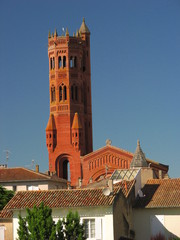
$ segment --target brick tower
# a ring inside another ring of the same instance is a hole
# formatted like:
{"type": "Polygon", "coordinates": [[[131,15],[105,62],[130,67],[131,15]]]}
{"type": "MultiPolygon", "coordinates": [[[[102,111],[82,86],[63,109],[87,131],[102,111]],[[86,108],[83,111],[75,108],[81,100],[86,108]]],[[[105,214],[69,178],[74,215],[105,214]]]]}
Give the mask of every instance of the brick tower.
{"type": "Polygon", "coordinates": [[[80,156],[87,154],[92,152],[92,120],[91,97],[91,78],[90,55],[90,32],[83,19],[80,29],[77,31],[76,35],[70,36],[67,29],[65,34],[59,37],[56,30],[52,36],[49,32],[48,44],[49,72],[50,109],[50,115],[46,130],[46,142],[49,155],[49,172],[56,172],[57,176],[70,180],[72,186],[78,185],[78,180],[82,178],[82,169],[80,156]]]}

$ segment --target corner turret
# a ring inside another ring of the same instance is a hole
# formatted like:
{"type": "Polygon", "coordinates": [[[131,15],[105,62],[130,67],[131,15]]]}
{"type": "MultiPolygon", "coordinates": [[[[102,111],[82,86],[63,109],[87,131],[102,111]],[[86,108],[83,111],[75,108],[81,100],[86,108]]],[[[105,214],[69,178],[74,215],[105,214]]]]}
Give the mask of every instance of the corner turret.
{"type": "Polygon", "coordinates": [[[47,148],[49,152],[53,152],[56,146],[57,140],[57,136],[55,122],[54,116],[52,113],[49,118],[49,119],[46,129],[46,142],[47,148]]]}
{"type": "Polygon", "coordinates": [[[137,143],[137,147],[134,154],[131,164],[130,163],[130,168],[136,168],[147,167],[148,165],[144,154],[140,146],[140,142],[138,139],[137,143]]]}
{"type": "Polygon", "coordinates": [[[72,144],[73,146],[76,150],[77,151],[81,150],[82,140],[82,127],[78,113],[76,112],[74,115],[74,117],[72,127],[72,144]]]}

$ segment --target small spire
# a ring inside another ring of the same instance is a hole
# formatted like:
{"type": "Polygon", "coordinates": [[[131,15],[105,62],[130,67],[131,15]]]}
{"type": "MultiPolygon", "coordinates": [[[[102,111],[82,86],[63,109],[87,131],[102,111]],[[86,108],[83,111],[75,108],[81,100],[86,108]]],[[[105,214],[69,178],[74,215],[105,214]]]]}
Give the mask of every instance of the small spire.
{"type": "Polygon", "coordinates": [[[90,32],[86,24],[85,23],[85,19],[83,16],[83,19],[80,29],[79,28],[80,33],[90,33],[90,32]]]}
{"type": "Polygon", "coordinates": [[[77,29],[76,33],[76,37],[79,37],[79,30],[77,29]]]}
{"type": "Polygon", "coordinates": [[[54,36],[57,37],[58,36],[57,31],[55,28],[54,36]]]}
{"type": "Polygon", "coordinates": [[[51,34],[49,30],[48,37],[49,38],[51,38],[51,34]]]}
{"type": "Polygon", "coordinates": [[[48,125],[47,123],[46,131],[51,131],[56,130],[56,128],[54,116],[52,113],[49,118],[48,125]]]}
{"type": "Polygon", "coordinates": [[[142,167],[147,167],[147,163],[146,158],[140,146],[140,142],[141,141],[137,140],[137,145],[132,161],[130,165],[130,168],[136,167],[140,168],[139,167],[141,168],[142,167]]]}
{"type": "Polygon", "coordinates": [[[54,37],[53,33],[52,32],[51,37],[54,37]]]}
{"type": "Polygon", "coordinates": [[[66,28],[66,36],[69,36],[68,28],[66,28]]]}
{"type": "Polygon", "coordinates": [[[73,37],[75,37],[75,33],[73,31],[73,37]]]}
{"type": "Polygon", "coordinates": [[[74,116],[72,127],[72,129],[78,129],[82,128],[82,127],[78,113],[76,112],[74,116]]]}

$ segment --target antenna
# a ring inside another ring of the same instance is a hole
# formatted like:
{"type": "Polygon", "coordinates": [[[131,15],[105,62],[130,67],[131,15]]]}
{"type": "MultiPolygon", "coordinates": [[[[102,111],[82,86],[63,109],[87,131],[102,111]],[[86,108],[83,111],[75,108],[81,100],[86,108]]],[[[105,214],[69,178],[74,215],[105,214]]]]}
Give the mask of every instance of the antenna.
{"type": "Polygon", "coordinates": [[[6,151],[6,164],[8,164],[9,157],[9,153],[12,153],[8,150],[4,150],[5,153],[6,151]]]}
{"type": "Polygon", "coordinates": [[[28,168],[31,168],[33,171],[34,169],[35,160],[32,159],[31,164],[29,165],[24,165],[28,168]]]}

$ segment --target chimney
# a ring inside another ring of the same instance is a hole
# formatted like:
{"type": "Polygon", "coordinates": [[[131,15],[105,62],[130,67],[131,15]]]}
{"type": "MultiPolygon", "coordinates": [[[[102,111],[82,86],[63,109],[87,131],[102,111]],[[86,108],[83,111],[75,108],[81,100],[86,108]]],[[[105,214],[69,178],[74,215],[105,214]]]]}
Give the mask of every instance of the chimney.
{"type": "Polygon", "coordinates": [[[39,165],[36,165],[36,171],[38,174],[39,170],[39,165]]]}
{"type": "Polygon", "coordinates": [[[110,191],[111,194],[113,191],[113,180],[111,179],[109,179],[108,184],[110,191]]]}
{"type": "Polygon", "coordinates": [[[159,170],[159,179],[162,179],[162,170],[159,170]]]}

